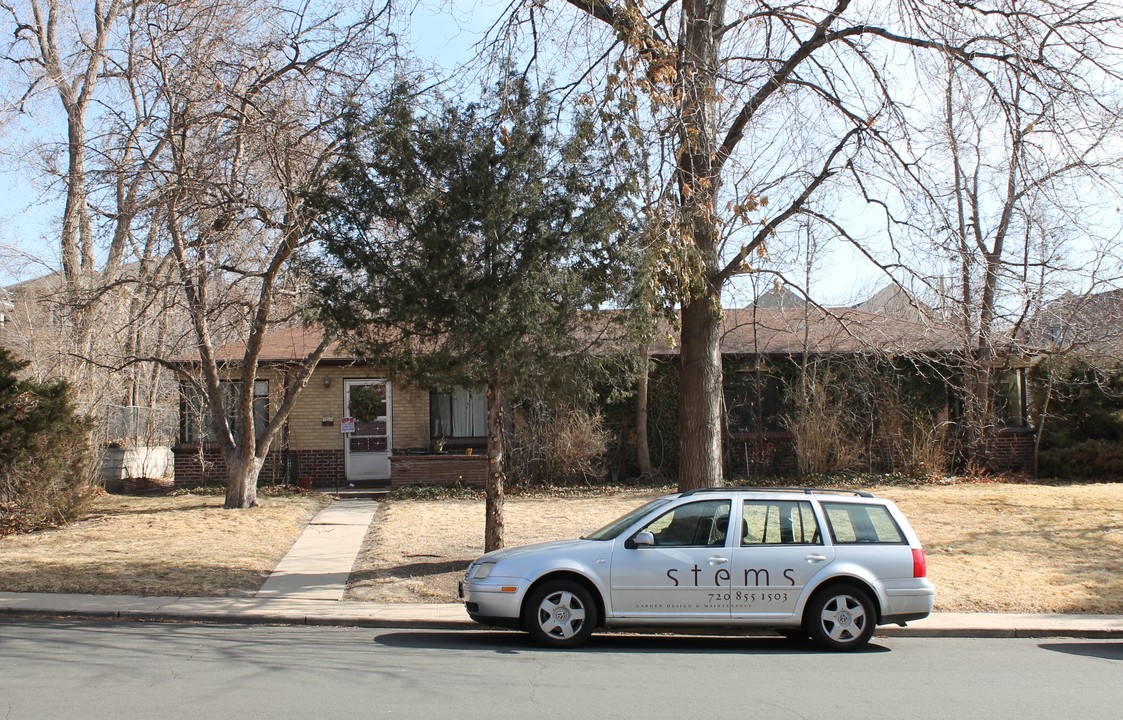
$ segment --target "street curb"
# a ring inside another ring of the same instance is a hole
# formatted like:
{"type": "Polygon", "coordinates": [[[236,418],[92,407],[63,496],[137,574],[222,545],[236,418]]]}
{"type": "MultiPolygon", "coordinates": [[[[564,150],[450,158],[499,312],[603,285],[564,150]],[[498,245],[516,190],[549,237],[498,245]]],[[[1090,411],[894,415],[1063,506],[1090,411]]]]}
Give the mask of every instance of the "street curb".
{"type": "MultiPolygon", "coordinates": [[[[506,629],[477,624],[467,618],[463,620],[416,617],[383,617],[349,614],[335,607],[336,613],[271,613],[267,611],[237,612],[166,612],[131,609],[100,610],[94,609],[70,610],[0,607],[0,619],[81,619],[127,622],[151,622],[207,624],[348,627],[439,630],[506,629]]],[[[1065,622],[1054,624],[1043,623],[1009,627],[973,625],[935,626],[912,625],[904,627],[890,625],[878,627],[874,636],[887,637],[1004,639],[1072,638],[1077,639],[1123,639],[1123,623],[1114,616],[1103,618],[1081,616],[1065,622]]],[[[692,627],[677,628],[661,627],[626,628],[620,627],[610,631],[634,634],[662,634],[751,636],[772,635],[769,631],[732,628],[715,628],[711,633],[692,627]]]]}
{"type": "Polygon", "coordinates": [[[189,613],[165,613],[129,610],[83,610],[79,611],[17,608],[0,608],[0,619],[62,619],[131,622],[155,622],[205,624],[320,626],[389,628],[402,629],[414,628],[422,629],[463,630],[486,627],[470,621],[415,620],[387,618],[341,617],[329,617],[314,615],[189,613]]]}

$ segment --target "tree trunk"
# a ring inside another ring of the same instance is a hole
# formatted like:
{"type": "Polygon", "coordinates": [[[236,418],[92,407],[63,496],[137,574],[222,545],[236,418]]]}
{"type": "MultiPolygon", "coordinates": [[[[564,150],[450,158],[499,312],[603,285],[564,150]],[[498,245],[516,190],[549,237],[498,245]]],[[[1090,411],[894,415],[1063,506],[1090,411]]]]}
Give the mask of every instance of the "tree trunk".
{"type": "Polygon", "coordinates": [[[636,439],[636,456],[639,471],[641,475],[649,475],[652,470],[647,428],[648,424],[648,388],[650,363],[649,346],[645,342],[641,347],[640,354],[640,371],[637,383],[637,404],[635,429],[636,439]]]}
{"type": "Polygon", "coordinates": [[[264,462],[263,458],[258,458],[252,455],[246,458],[244,452],[238,452],[236,456],[230,454],[226,456],[227,470],[227,488],[224,509],[246,509],[257,505],[257,484],[259,474],[264,462]]]}
{"type": "Polygon", "coordinates": [[[681,319],[679,427],[681,440],[679,474],[679,489],[717,486],[722,483],[721,446],[721,412],[722,378],[720,339],[722,329],[719,242],[718,198],[720,186],[720,164],[717,159],[717,99],[716,84],[725,1],[686,0],[683,5],[686,29],[682,60],[683,92],[678,175],[680,201],[683,215],[689,219],[689,242],[698,253],[705,284],[697,294],[684,300],[681,319]]]}
{"type": "Polygon", "coordinates": [[[1056,367],[1050,367],[1048,371],[1044,397],[1039,413],[1039,418],[1035,430],[1032,473],[1035,478],[1040,474],[1040,455],[1043,432],[1045,427],[1054,390],[1054,382],[1055,376],[1058,371],[1056,367]]]}
{"type": "Polygon", "coordinates": [[[721,436],[722,369],[720,351],[721,321],[721,305],[716,289],[712,289],[707,295],[697,298],[684,307],[682,313],[679,418],[680,452],[679,475],[679,489],[684,491],[693,488],[718,486],[722,483],[721,436]]]}
{"type": "Polygon", "coordinates": [[[486,390],[487,406],[487,441],[488,465],[485,489],[486,504],[485,515],[485,553],[504,547],[504,521],[503,514],[505,475],[503,467],[504,457],[503,438],[502,381],[498,373],[490,372],[486,390]]]}

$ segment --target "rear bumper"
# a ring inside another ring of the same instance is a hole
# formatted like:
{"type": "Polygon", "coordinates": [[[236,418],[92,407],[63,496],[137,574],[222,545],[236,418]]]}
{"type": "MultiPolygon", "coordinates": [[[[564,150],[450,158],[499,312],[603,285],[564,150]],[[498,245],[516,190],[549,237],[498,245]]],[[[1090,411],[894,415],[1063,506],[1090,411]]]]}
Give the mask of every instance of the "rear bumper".
{"type": "Polygon", "coordinates": [[[886,601],[881,614],[881,623],[887,624],[904,622],[922,619],[930,615],[934,607],[935,589],[931,582],[924,578],[919,578],[901,582],[895,586],[885,588],[886,601]]]}

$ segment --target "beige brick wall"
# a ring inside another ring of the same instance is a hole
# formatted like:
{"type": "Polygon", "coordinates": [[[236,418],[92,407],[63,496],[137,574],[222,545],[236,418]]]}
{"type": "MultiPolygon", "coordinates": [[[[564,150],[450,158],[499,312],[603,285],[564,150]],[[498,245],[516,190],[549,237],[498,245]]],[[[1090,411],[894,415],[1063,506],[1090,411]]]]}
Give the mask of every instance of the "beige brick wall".
{"type": "MultiPolygon", "coordinates": [[[[353,379],[384,378],[386,374],[379,368],[368,368],[360,366],[320,366],[316,371],[294,407],[289,420],[289,447],[294,450],[343,449],[343,440],[340,424],[344,411],[344,380],[353,379]],[[330,417],[330,425],[325,424],[330,417]]],[[[398,449],[427,447],[429,442],[429,390],[416,388],[401,381],[391,380],[392,424],[392,447],[398,449]]]]}
{"type": "Polygon", "coordinates": [[[421,389],[400,381],[392,384],[393,425],[392,430],[394,447],[398,449],[427,449],[429,444],[429,389],[421,389]]]}
{"type": "MultiPolygon", "coordinates": [[[[384,369],[361,366],[320,366],[315,371],[307,386],[301,394],[289,416],[289,448],[295,451],[343,449],[343,436],[340,430],[340,423],[344,413],[344,379],[378,379],[386,377],[384,369]]],[[[427,449],[429,444],[429,391],[398,380],[391,380],[392,421],[392,447],[399,450],[410,449],[427,449]]],[[[259,369],[258,379],[269,381],[271,410],[277,408],[282,400],[285,377],[280,369],[267,366],[259,369]]]]}

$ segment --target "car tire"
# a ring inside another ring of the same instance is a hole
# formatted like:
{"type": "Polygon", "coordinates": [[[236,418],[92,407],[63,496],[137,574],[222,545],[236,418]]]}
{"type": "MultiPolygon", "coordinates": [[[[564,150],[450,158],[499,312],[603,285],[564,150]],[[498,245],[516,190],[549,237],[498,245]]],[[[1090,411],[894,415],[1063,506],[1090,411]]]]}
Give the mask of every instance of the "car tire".
{"type": "Polygon", "coordinates": [[[535,643],[546,647],[567,648],[580,646],[588,640],[597,624],[597,607],[589,591],[578,583],[567,580],[549,580],[537,587],[529,595],[524,610],[524,624],[535,643]]]}
{"type": "Polygon", "coordinates": [[[864,647],[872,638],[876,624],[876,610],[867,592],[850,584],[835,584],[818,591],[809,602],[805,614],[804,629],[817,646],[836,651],[852,651],[864,647]]]}

